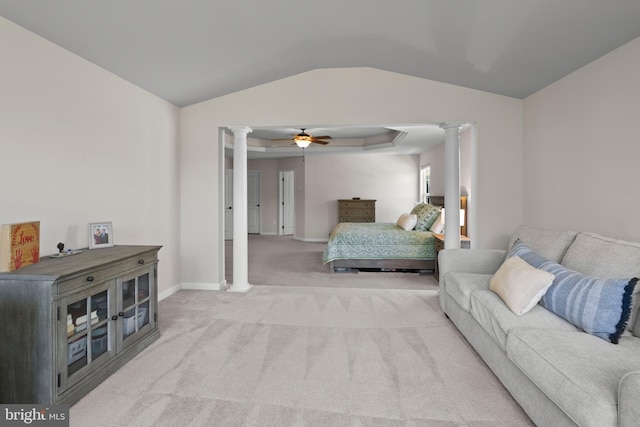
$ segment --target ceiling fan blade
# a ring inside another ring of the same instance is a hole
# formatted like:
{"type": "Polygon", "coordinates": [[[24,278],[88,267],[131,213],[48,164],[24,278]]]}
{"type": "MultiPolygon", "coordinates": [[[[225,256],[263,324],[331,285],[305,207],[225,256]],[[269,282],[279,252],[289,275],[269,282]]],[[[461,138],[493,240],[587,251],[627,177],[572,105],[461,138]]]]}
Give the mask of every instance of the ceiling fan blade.
{"type": "Polygon", "coordinates": [[[328,136],[312,136],[312,138],[319,139],[332,139],[332,137],[327,135],[328,136]]]}
{"type": "Polygon", "coordinates": [[[322,145],[326,145],[330,143],[327,141],[317,140],[319,139],[313,138],[311,142],[314,143],[320,144],[322,145]]]}

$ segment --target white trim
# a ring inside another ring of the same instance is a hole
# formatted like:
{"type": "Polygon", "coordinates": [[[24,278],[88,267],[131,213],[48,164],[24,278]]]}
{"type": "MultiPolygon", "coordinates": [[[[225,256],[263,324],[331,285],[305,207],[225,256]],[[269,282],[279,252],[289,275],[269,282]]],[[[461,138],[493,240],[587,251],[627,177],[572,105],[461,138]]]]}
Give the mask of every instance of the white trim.
{"type": "Polygon", "coordinates": [[[294,235],[293,238],[295,240],[312,243],[324,243],[328,242],[328,238],[301,238],[297,236],[294,235]]]}
{"type": "Polygon", "coordinates": [[[178,284],[158,294],[158,300],[160,301],[172,295],[177,292],[182,288],[180,284],[178,284]]]}
{"type": "Polygon", "coordinates": [[[228,286],[225,279],[222,284],[218,283],[202,283],[188,282],[179,284],[172,287],[158,294],[158,300],[160,301],[176,293],[181,290],[215,290],[213,291],[225,290],[228,286]]]}
{"type": "Polygon", "coordinates": [[[187,282],[181,284],[181,289],[196,290],[224,290],[226,286],[226,282],[223,286],[219,283],[203,283],[191,282],[187,282]]]}

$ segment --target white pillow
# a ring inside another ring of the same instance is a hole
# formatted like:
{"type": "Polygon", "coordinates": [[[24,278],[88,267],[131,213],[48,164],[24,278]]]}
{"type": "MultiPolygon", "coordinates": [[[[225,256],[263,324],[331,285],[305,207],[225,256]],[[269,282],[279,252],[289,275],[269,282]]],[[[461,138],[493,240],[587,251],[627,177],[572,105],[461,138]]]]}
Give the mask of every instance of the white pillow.
{"type": "Polygon", "coordinates": [[[430,228],[429,230],[434,233],[442,233],[444,230],[445,223],[444,222],[444,216],[442,208],[437,218],[430,228]]]}
{"type": "Polygon", "coordinates": [[[407,231],[413,229],[417,223],[417,215],[415,214],[411,214],[405,213],[401,215],[397,221],[397,225],[407,231]]]}
{"type": "Polygon", "coordinates": [[[539,302],[553,282],[555,276],[551,273],[535,268],[517,256],[512,256],[505,261],[495,274],[490,281],[490,290],[496,293],[515,314],[519,316],[529,311],[539,302]]]}

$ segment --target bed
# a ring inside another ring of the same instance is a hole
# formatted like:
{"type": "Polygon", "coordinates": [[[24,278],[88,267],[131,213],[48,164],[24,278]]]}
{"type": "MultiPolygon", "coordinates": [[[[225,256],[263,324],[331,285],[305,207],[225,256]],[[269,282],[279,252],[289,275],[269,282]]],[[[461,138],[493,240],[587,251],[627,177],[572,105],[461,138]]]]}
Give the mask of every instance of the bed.
{"type": "MultiPolygon", "coordinates": [[[[435,240],[433,232],[428,229],[434,221],[444,203],[444,197],[433,197],[430,204],[438,208],[438,212],[434,214],[433,209],[429,210],[428,226],[425,231],[424,223],[417,226],[418,230],[413,229],[405,230],[394,223],[339,223],[333,230],[323,254],[323,263],[329,267],[329,272],[334,273],[340,271],[357,271],[363,269],[373,269],[385,271],[408,270],[417,270],[422,273],[435,270],[436,259],[435,240]]],[[[466,196],[461,201],[461,208],[466,210],[466,196]]],[[[420,205],[411,210],[420,216],[420,205]]],[[[460,232],[466,234],[466,228],[460,232]]]]}

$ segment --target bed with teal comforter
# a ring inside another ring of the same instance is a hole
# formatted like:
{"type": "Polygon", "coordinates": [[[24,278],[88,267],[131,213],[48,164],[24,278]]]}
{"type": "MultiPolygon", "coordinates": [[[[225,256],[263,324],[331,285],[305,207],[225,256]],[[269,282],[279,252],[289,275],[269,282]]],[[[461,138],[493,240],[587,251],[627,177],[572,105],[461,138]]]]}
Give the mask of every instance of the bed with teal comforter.
{"type": "Polygon", "coordinates": [[[428,231],[405,230],[393,223],[339,223],[331,233],[327,246],[323,254],[323,262],[330,265],[330,272],[334,272],[338,268],[356,269],[361,268],[402,269],[432,270],[435,265],[435,239],[432,232],[428,231]]]}

